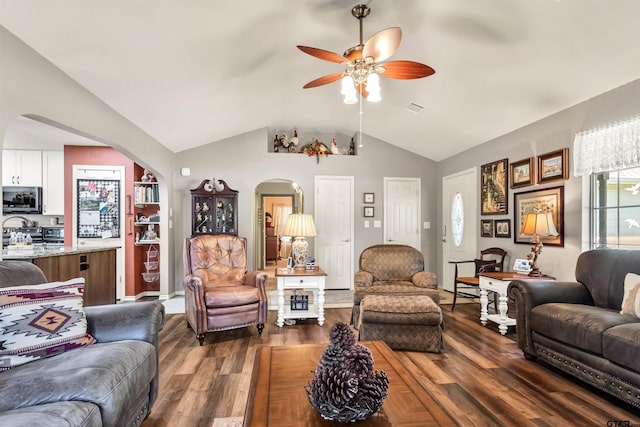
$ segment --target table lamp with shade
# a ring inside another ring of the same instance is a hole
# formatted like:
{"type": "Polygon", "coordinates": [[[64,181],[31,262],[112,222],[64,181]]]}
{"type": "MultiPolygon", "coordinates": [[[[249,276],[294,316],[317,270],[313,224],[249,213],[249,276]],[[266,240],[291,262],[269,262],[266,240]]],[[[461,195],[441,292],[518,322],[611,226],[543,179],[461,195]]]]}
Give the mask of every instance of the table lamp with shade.
{"type": "Polygon", "coordinates": [[[542,276],[537,264],[538,255],[540,254],[543,244],[539,236],[556,236],[559,234],[555,227],[552,214],[549,212],[536,212],[534,213],[526,213],[523,222],[520,234],[526,236],[531,236],[531,243],[533,244],[529,258],[532,258],[532,268],[528,276],[538,277],[542,276]]]}
{"type": "Polygon", "coordinates": [[[292,254],[296,268],[305,268],[308,255],[308,243],[305,239],[305,237],[313,237],[317,236],[315,224],[312,215],[308,214],[290,214],[287,218],[282,233],[285,236],[289,236],[294,238],[292,245],[292,254]]]}

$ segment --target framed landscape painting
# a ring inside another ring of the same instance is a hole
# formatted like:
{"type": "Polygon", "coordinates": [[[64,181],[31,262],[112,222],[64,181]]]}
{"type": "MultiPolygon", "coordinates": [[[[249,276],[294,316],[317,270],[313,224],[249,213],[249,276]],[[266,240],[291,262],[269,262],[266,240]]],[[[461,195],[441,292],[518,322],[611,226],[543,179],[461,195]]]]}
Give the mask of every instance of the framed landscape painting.
{"type": "Polygon", "coordinates": [[[559,150],[543,154],[538,156],[538,176],[537,180],[538,184],[543,184],[545,183],[568,179],[569,174],[568,167],[568,148],[564,148],[559,150]]]}
{"type": "Polygon", "coordinates": [[[487,164],[481,166],[481,215],[505,214],[508,213],[508,159],[503,159],[498,161],[487,164]]]}
{"type": "Polygon", "coordinates": [[[510,163],[511,177],[511,188],[519,188],[532,185],[534,184],[534,160],[533,156],[528,158],[515,162],[510,163]]]}

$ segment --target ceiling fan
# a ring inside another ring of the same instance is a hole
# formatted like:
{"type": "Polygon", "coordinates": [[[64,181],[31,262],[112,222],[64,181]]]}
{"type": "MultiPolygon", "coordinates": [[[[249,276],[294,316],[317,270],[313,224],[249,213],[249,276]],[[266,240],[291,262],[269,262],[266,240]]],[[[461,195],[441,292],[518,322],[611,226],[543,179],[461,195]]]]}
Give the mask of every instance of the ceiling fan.
{"type": "Polygon", "coordinates": [[[304,85],[303,89],[318,87],[342,79],[342,88],[341,93],[345,96],[344,103],[357,103],[357,91],[369,101],[374,102],[381,100],[378,76],[402,80],[423,78],[435,73],[434,69],[424,64],[412,61],[401,60],[382,62],[387,59],[396,51],[400,44],[403,31],[398,27],[391,27],[376,33],[363,44],[363,20],[370,14],[371,10],[367,5],[359,4],[352,8],[352,14],[359,22],[359,44],[348,49],[342,55],[322,49],[298,45],[299,50],[320,59],[345,65],[345,70],[320,77],[304,85]]]}

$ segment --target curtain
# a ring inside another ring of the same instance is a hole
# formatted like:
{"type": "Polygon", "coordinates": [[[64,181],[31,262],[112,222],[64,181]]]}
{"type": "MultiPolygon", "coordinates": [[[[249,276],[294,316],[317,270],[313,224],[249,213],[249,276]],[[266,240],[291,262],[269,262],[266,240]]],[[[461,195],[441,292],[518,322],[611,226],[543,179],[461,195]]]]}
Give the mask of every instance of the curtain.
{"type": "Polygon", "coordinates": [[[574,176],[579,176],[602,172],[636,167],[640,167],[640,116],[604,127],[577,133],[574,139],[574,176]]]}

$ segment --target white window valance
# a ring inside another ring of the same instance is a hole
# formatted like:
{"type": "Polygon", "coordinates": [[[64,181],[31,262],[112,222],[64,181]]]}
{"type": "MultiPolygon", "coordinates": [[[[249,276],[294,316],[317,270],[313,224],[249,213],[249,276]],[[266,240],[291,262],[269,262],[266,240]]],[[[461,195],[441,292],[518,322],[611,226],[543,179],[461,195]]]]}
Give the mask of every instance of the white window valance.
{"type": "Polygon", "coordinates": [[[573,154],[574,162],[574,175],[579,176],[602,172],[635,167],[640,167],[640,116],[635,118],[603,127],[585,131],[576,134],[574,140],[573,154]]]}

